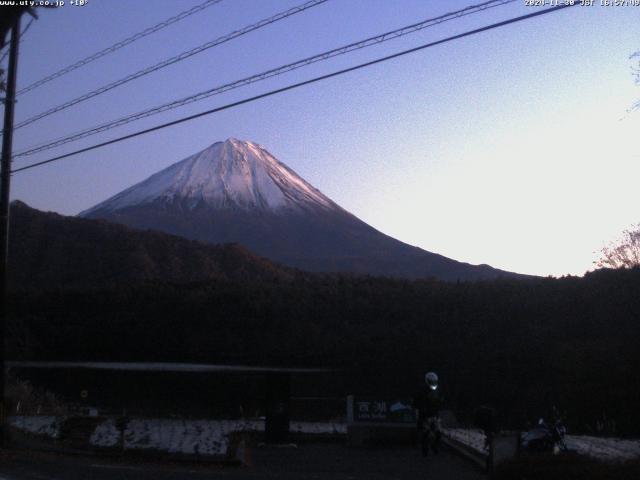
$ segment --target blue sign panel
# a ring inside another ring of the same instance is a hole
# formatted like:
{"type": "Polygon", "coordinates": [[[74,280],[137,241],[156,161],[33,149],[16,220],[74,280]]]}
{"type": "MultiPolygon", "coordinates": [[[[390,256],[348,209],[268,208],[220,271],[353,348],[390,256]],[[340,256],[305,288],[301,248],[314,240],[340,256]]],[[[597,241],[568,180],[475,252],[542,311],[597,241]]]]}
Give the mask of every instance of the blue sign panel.
{"type": "Polygon", "coordinates": [[[354,421],[367,422],[382,422],[405,423],[416,423],[416,418],[415,411],[411,406],[410,402],[396,399],[392,400],[380,400],[355,398],[353,404],[353,417],[354,421]]]}

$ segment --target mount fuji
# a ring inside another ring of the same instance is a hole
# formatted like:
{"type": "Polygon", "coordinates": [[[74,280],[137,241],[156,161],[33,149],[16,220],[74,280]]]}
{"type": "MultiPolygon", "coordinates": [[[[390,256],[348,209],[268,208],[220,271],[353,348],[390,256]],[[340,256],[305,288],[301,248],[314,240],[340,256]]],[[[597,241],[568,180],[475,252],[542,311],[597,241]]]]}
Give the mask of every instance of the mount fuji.
{"type": "Polygon", "coordinates": [[[456,261],[401,242],[378,231],[339,206],[256,143],[231,138],[213,145],[153,175],[147,179],[80,213],[82,217],[104,219],[136,228],[157,230],[208,243],[238,243],[269,259],[304,270],[324,272],[349,272],[407,278],[435,278],[445,280],[475,280],[517,275],[484,265],[473,265],[456,261]]]}

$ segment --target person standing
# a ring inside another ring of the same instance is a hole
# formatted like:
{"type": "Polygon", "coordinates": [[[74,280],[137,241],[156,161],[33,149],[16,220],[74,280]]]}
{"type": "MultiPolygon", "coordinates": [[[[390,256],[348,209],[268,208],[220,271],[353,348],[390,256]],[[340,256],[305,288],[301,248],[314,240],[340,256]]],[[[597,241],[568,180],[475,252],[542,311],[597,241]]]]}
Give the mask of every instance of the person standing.
{"type": "Polygon", "coordinates": [[[418,437],[421,443],[421,448],[423,456],[427,456],[430,449],[436,454],[438,453],[441,436],[441,429],[439,412],[441,407],[442,401],[438,388],[438,375],[434,372],[429,372],[425,374],[425,386],[414,396],[414,407],[417,411],[417,423],[418,437]]]}

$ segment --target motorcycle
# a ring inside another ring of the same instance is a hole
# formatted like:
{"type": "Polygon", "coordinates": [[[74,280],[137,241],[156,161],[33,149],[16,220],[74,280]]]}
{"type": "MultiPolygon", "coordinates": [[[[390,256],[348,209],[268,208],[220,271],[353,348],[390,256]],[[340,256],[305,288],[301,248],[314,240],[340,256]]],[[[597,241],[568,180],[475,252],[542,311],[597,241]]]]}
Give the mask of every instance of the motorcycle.
{"type": "Polygon", "coordinates": [[[559,420],[550,425],[543,420],[545,419],[540,419],[537,425],[526,432],[522,439],[522,447],[526,450],[532,452],[567,452],[568,448],[564,440],[566,433],[566,428],[559,420]]]}

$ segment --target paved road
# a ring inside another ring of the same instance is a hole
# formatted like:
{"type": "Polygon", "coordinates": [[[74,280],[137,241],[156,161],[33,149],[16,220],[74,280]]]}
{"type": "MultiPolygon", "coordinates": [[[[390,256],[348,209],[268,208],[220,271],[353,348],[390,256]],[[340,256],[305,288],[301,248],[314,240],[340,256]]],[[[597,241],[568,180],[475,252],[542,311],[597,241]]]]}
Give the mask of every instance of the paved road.
{"type": "Polygon", "coordinates": [[[398,448],[358,449],[332,444],[312,444],[292,448],[278,447],[258,448],[251,451],[252,467],[239,467],[170,463],[163,464],[155,463],[127,462],[117,459],[107,459],[100,457],[66,457],[38,454],[12,453],[0,455],[0,480],[198,480],[209,479],[254,480],[280,479],[285,480],[396,480],[422,479],[437,480],[441,479],[474,480],[486,478],[468,462],[449,452],[442,452],[437,456],[423,458],[417,450],[409,447],[398,448]]]}

